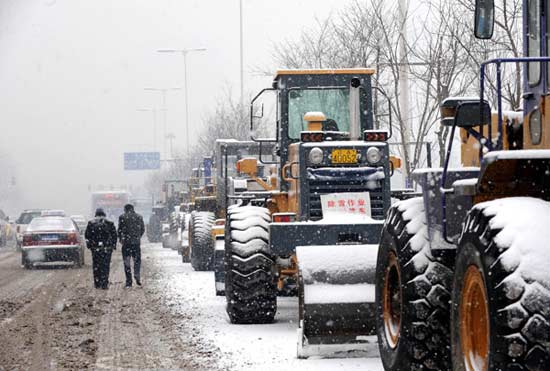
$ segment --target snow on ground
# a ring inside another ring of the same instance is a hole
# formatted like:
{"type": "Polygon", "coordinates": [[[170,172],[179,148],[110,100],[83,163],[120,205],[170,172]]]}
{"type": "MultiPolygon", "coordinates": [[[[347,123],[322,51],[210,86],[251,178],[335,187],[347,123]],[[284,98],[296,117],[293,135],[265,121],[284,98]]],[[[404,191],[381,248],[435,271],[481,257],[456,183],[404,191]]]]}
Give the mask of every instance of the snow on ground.
{"type": "Polygon", "coordinates": [[[297,298],[278,298],[278,310],[275,323],[264,325],[231,325],[225,312],[225,297],[215,297],[213,272],[195,272],[189,264],[183,264],[175,252],[152,245],[148,251],[154,258],[147,260],[160,265],[166,282],[166,292],[167,304],[177,317],[182,318],[182,321],[192,321],[194,329],[220,349],[219,362],[224,369],[237,370],[277,370],[284,369],[307,370],[346,370],[383,371],[379,358],[317,359],[296,359],[298,308],[297,298]]]}

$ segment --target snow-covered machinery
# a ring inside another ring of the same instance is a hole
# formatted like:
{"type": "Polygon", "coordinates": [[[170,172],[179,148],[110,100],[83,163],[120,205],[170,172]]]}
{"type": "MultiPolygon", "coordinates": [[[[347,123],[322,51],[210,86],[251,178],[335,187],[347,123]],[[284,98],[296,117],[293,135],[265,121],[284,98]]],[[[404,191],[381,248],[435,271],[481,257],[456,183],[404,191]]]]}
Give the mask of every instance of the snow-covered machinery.
{"type": "Polygon", "coordinates": [[[259,157],[260,153],[260,145],[252,141],[239,141],[232,139],[220,139],[216,141],[215,160],[216,201],[215,223],[212,229],[212,236],[214,243],[214,267],[216,295],[224,295],[225,285],[224,281],[225,273],[224,263],[225,249],[225,224],[228,208],[237,205],[253,204],[256,197],[265,198],[265,192],[273,189],[274,185],[270,183],[265,168],[261,167],[254,174],[248,174],[242,171],[248,161],[273,161],[273,145],[263,145],[263,150],[267,152],[263,159],[259,157]]]}
{"type": "Polygon", "coordinates": [[[182,201],[183,192],[186,182],[182,180],[171,179],[164,181],[162,195],[163,205],[165,209],[162,217],[160,228],[162,244],[163,248],[179,249],[181,242],[179,216],[179,208],[182,201]]]}
{"type": "MultiPolygon", "coordinates": [[[[251,130],[255,129],[256,103],[265,91],[272,90],[278,96],[276,139],[253,139],[261,144],[273,143],[277,145],[279,157],[275,189],[266,193],[262,205],[229,208],[226,224],[226,270],[225,289],[228,314],[232,323],[264,323],[274,321],[278,293],[285,292],[285,287],[298,286],[300,301],[300,347],[306,356],[308,348],[341,343],[365,346],[365,335],[374,334],[374,274],[365,273],[365,268],[375,269],[374,261],[360,261],[376,253],[385,215],[390,205],[390,165],[386,131],[374,131],[371,78],[374,71],[369,69],[347,69],[343,70],[282,70],[276,74],[273,89],[265,89],[252,101],[251,130]],[[345,294],[327,298],[346,286],[345,294]],[[346,269],[326,269],[331,266],[346,269]],[[325,290],[326,295],[314,295],[325,290]]],[[[255,173],[256,163],[252,160],[245,165],[251,173],[255,173]]]]}
{"type": "Polygon", "coordinates": [[[212,179],[213,161],[212,157],[207,156],[203,158],[202,164],[199,168],[193,169],[193,175],[189,180],[190,209],[191,213],[188,223],[188,245],[183,247],[182,252],[182,261],[190,261],[193,268],[198,271],[211,270],[214,246],[211,236],[211,232],[215,221],[216,201],[216,187],[212,179]]]}
{"type": "MultiPolygon", "coordinates": [[[[418,169],[413,175],[422,188],[422,197],[402,201],[392,206],[388,214],[380,243],[376,274],[377,330],[381,358],[386,370],[432,369],[441,370],[547,370],[550,364],[550,210],[550,116],[546,115],[545,105],[550,103],[547,91],[550,76],[545,71],[550,58],[540,56],[548,28],[546,3],[524,0],[524,53],[533,57],[496,59],[482,63],[480,71],[480,98],[449,98],[442,103],[442,124],[451,128],[451,139],[458,126],[463,139],[469,136],[477,139],[477,167],[450,169],[449,165],[452,143],[450,139],[444,169],[418,169]],[[503,65],[508,63],[524,66],[523,120],[517,121],[517,113],[504,114],[501,90],[503,65]],[[491,108],[484,98],[488,71],[496,72],[496,112],[492,114],[491,108]]],[[[492,37],[494,6],[492,1],[477,1],[476,6],[476,36],[483,38],[492,37]]],[[[462,151],[463,164],[472,165],[468,151],[462,151]]]]}
{"type": "MultiPolygon", "coordinates": [[[[264,182],[261,174],[257,174],[254,178],[239,172],[237,168],[238,160],[249,158],[258,159],[260,144],[250,141],[239,141],[232,139],[218,139],[216,143],[212,158],[208,157],[208,162],[204,161],[201,174],[204,179],[202,187],[194,187],[201,192],[195,191],[192,200],[194,210],[191,214],[189,222],[189,254],[192,266],[197,270],[214,270],[216,279],[216,290],[219,295],[223,294],[223,272],[224,227],[227,207],[236,202],[235,195],[248,192],[246,197],[241,198],[241,201],[248,200],[251,196],[251,192],[264,191],[259,182],[264,182]]],[[[272,150],[274,146],[263,146],[267,150],[272,150]]]]}

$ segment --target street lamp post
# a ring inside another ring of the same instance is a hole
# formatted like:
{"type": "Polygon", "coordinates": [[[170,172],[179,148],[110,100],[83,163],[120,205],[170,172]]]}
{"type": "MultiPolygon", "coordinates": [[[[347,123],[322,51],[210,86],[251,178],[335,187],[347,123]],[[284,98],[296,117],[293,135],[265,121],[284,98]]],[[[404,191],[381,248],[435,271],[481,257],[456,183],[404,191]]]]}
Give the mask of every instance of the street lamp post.
{"type": "Polygon", "coordinates": [[[152,112],[153,114],[153,150],[156,151],[157,149],[156,133],[157,131],[157,109],[153,108],[139,108],[135,110],[141,112],[152,112]]]}
{"type": "Polygon", "coordinates": [[[240,41],[239,39],[240,45],[240,97],[241,111],[244,107],[244,85],[243,78],[244,80],[243,49],[243,4],[242,0],[239,0],[239,35],[240,41]]]}
{"type": "Polygon", "coordinates": [[[195,48],[191,49],[160,49],[156,52],[163,53],[179,53],[183,55],[184,59],[184,83],[185,105],[185,119],[186,141],[186,147],[187,156],[189,156],[190,151],[189,122],[188,96],[187,71],[187,54],[193,52],[199,52],[206,51],[206,48],[195,48]]]}
{"type": "Polygon", "coordinates": [[[166,139],[168,139],[170,143],[170,158],[172,159],[174,158],[173,147],[173,141],[176,137],[173,133],[169,133],[166,135],[166,139]]]}
{"type": "Polygon", "coordinates": [[[178,87],[166,88],[161,88],[147,87],[143,89],[147,91],[151,91],[160,92],[161,94],[162,99],[163,121],[163,138],[164,138],[162,147],[164,156],[166,157],[167,155],[166,146],[166,142],[165,138],[167,133],[167,114],[166,99],[166,95],[167,91],[173,91],[180,90],[182,89],[178,87]]]}

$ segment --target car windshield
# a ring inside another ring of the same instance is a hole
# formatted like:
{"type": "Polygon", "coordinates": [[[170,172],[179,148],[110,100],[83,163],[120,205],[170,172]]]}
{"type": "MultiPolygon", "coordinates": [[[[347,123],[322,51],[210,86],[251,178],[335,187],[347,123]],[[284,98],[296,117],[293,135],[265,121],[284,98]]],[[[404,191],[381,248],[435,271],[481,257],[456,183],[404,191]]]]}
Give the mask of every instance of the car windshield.
{"type": "Polygon", "coordinates": [[[55,231],[74,231],[75,227],[74,224],[70,218],[62,217],[38,217],[33,219],[28,227],[27,232],[55,231]]]}
{"type": "Polygon", "coordinates": [[[304,115],[309,112],[323,112],[327,120],[334,120],[338,131],[348,131],[350,119],[349,102],[349,90],[345,89],[338,89],[317,89],[291,90],[289,93],[289,106],[288,110],[289,116],[289,137],[293,139],[299,139],[301,131],[307,130],[307,122],[304,121],[304,115]]]}
{"type": "Polygon", "coordinates": [[[35,218],[41,216],[41,211],[37,211],[35,212],[25,212],[21,214],[17,221],[17,224],[28,224],[35,218]]]}

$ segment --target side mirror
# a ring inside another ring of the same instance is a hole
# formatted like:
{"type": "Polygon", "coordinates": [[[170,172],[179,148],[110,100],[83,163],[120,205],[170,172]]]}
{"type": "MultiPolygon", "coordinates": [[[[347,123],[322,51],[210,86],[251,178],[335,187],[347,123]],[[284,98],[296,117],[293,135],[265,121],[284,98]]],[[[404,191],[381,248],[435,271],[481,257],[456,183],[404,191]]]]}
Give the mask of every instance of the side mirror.
{"type": "Polygon", "coordinates": [[[494,0],[476,0],[475,7],[475,18],[474,33],[476,38],[483,39],[489,39],[492,37],[494,29],[494,0]]]}
{"type": "Polygon", "coordinates": [[[469,101],[460,103],[457,108],[454,121],[456,126],[463,128],[468,128],[481,125],[488,125],[491,121],[491,110],[489,105],[485,100],[481,103],[478,101],[469,101]]]}
{"type": "Polygon", "coordinates": [[[272,88],[267,88],[260,91],[252,100],[250,104],[250,131],[252,140],[258,142],[274,142],[278,141],[278,124],[277,120],[278,116],[277,109],[277,90],[272,88]],[[268,136],[273,133],[276,138],[261,139],[254,136],[258,133],[263,133],[264,131],[268,136]],[[267,111],[264,111],[266,109],[263,104],[267,105],[267,111]],[[264,117],[266,112],[268,117],[264,117]],[[272,117],[273,112],[276,117],[272,117]],[[275,129],[274,133],[270,132],[275,129]]]}
{"type": "Polygon", "coordinates": [[[259,119],[263,118],[264,114],[264,103],[262,102],[259,107],[253,107],[251,108],[252,112],[251,114],[252,118],[256,118],[259,119]]]}
{"type": "Polygon", "coordinates": [[[486,100],[481,103],[479,99],[475,98],[457,97],[449,97],[442,102],[440,107],[441,113],[441,124],[445,126],[456,126],[465,128],[489,124],[491,121],[491,109],[489,104],[486,100]]]}

